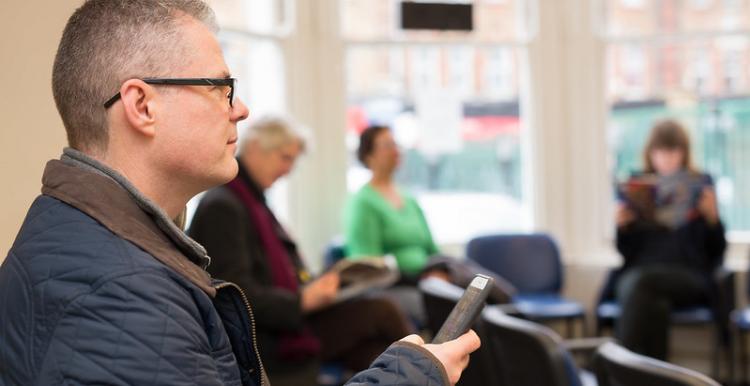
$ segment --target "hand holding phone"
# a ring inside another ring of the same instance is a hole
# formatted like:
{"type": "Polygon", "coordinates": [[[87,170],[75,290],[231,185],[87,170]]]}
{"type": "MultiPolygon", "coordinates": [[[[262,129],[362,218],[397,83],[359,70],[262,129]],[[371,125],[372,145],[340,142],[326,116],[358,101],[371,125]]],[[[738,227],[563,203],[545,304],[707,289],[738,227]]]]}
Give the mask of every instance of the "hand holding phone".
{"type": "Polygon", "coordinates": [[[484,307],[486,299],[492,286],[493,280],[491,277],[479,274],[474,277],[464,293],[432,341],[433,344],[440,344],[457,338],[467,332],[474,323],[484,307]]]}

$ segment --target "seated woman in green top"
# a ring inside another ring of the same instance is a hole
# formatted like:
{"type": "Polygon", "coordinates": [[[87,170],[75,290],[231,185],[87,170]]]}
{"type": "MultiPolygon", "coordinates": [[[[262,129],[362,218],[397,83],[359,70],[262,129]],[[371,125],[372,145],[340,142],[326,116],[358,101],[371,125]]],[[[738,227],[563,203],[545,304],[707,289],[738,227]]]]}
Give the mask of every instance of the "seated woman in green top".
{"type": "Polygon", "coordinates": [[[476,272],[492,276],[494,283],[488,301],[492,303],[507,303],[516,289],[499,276],[469,261],[447,257],[431,258],[439,253],[421,209],[415,199],[398,188],[394,181],[394,174],[400,163],[400,153],[389,128],[384,126],[370,126],[361,134],[357,157],[373,173],[370,181],[351,197],[345,212],[345,232],[348,259],[389,255],[395,256],[401,273],[401,282],[384,293],[395,301],[417,326],[425,326],[426,318],[421,294],[413,287],[420,279],[428,276],[436,277],[466,288],[476,272]]]}
{"type": "Polygon", "coordinates": [[[400,190],[393,181],[394,174],[400,163],[400,152],[388,127],[382,126],[371,126],[362,133],[357,154],[360,162],[372,171],[372,179],[349,200],[345,218],[345,232],[348,257],[352,259],[375,256],[394,255],[400,270],[406,279],[415,280],[425,267],[430,257],[438,252],[421,209],[414,198],[400,190]]]}

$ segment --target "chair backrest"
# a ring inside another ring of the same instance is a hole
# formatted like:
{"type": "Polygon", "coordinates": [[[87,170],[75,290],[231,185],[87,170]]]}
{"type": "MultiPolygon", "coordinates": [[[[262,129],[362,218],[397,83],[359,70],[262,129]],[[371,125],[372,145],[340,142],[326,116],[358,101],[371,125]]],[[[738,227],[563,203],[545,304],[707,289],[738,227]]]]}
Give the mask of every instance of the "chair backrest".
{"type": "Polygon", "coordinates": [[[562,345],[562,341],[556,333],[547,327],[528,321],[508,316],[495,306],[487,306],[483,313],[488,341],[483,341],[483,346],[489,344],[496,362],[503,368],[502,375],[504,384],[520,386],[534,386],[538,385],[559,386],[580,386],[581,382],[577,368],[571,356],[562,345]]]}
{"type": "MultiPolygon", "coordinates": [[[[464,292],[462,288],[437,278],[428,278],[420,281],[418,286],[424,301],[427,318],[427,326],[434,336],[438,331],[464,292]]],[[[464,371],[457,385],[462,386],[500,385],[497,380],[499,376],[496,371],[496,364],[492,357],[492,351],[483,345],[472,355],[468,366],[464,371]]],[[[484,342],[485,338],[484,326],[481,320],[472,327],[484,342]]]]}
{"type": "Polygon", "coordinates": [[[508,234],[483,236],[472,239],[467,246],[467,257],[509,281],[521,293],[559,293],[562,287],[562,266],[559,251],[554,241],[548,234],[508,234]]]}
{"type": "Polygon", "coordinates": [[[698,372],[655,359],[634,353],[612,342],[608,342],[598,348],[594,361],[594,368],[599,386],[637,385],[652,386],[720,386],[717,382],[698,372]]]}

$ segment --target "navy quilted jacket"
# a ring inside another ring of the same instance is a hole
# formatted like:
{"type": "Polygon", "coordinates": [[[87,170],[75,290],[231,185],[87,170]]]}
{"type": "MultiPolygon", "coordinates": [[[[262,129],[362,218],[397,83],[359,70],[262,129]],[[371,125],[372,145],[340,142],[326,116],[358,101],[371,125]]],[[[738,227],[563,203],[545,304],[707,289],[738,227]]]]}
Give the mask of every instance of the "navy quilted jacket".
{"type": "MultiPolygon", "coordinates": [[[[49,161],[43,180],[43,195],[35,200],[7,257],[0,267],[0,385],[264,385],[268,383],[258,356],[248,301],[236,285],[210,280],[204,270],[187,258],[137,205],[123,188],[111,179],[58,161],[49,161]]],[[[377,359],[370,368],[358,374],[348,385],[447,385],[445,370],[429,352],[412,344],[396,343],[377,359]]]]}
{"type": "Polygon", "coordinates": [[[200,289],[131,243],[117,237],[85,214],[53,198],[42,196],[33,204],[26,221],[0,272],[0,313],[4,318],[0,333],[0,378],[10,385],[102,384],[241,385],[239,371],[226,334],[209,297],[200,289]]]}

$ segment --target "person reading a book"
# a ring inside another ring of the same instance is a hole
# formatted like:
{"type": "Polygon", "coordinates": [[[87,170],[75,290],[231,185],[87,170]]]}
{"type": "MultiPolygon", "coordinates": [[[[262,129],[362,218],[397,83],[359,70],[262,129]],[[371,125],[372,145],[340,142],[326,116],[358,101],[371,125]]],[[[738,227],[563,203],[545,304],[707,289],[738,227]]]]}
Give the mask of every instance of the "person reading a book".
{"type": "Polygon", "coordinates": [[[657,122],[652,129],[643,153],[644,170],[622,186],[621,198],[616,215],[616,245],[625,262],[614,278],[616,296],[623,309],[616,326],[616,335],[623,344],[633,351],[660,359],[666,359],[668,350],[668,328],[671,312],[675,307],[705,304],[716,299],[711,279],[714,269],[722,263],[726,243],[711,177],[697,170],[692,164],[688,134],[681,124],[672,120],[657,122]]]}
{"type": "Polygon", "coordinates": [[[387,347],[410,332],[410,327],[396,306],[387,300],[374,298],[356,299],[334,304],[340,280],[335,270],[314,279],[305,266],[294,241],[279,223],[267,204],[264,194],[276,181],[291,171],[297,158],[305,150],[305,141],[292,120],[274,116],[258,118],[248,129],[246,137],[241,144],[238,158],[239,168],[238,177],[226,184],[208,191],[199,204],[189,230],[190,236],[205,246],[212,260],[208,270],[212,275],[239,284],[248,295],[255,313],[261,357],[274,384],[314,384],[318,361],[339,361],[352,371],[364,370],[387,347]]]}

